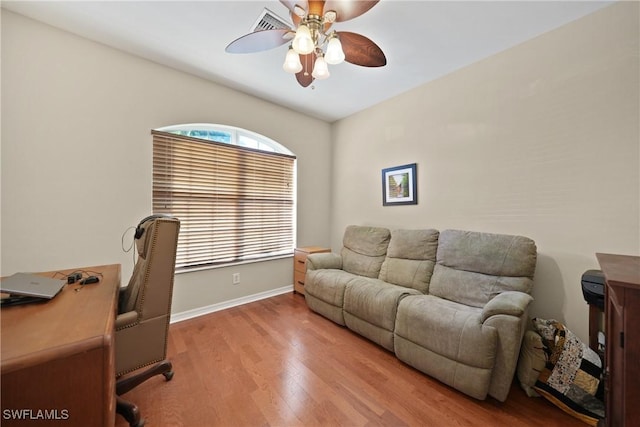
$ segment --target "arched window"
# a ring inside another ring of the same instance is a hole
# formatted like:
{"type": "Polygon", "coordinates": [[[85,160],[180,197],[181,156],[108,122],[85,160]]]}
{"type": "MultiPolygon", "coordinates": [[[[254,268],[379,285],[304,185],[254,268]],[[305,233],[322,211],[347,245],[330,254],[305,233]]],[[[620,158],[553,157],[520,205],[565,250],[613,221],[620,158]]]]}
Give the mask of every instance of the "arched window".
{"type": "Polygon", "coordinates": [[[295,176],[296,158],[290,151],[280,144],[266,137],[244,129],[215,124],[189,124],[165,127],[152,131],[153,141],[153,212],[173,215],[182,220],[175,269],[184,270],[258,260],[292,254],[295,242],[295,176]]]}
{"type": "Polygon", "coordinates": [[[277,142],[262,135],[240,128],[222,125],[197,123],[198,124],[187,124],[170,126],[156,129],[160,131],[218,142],[235,145],[242,147],[256,149],[262,151],[293,155],[291,151],[277,142]]]}

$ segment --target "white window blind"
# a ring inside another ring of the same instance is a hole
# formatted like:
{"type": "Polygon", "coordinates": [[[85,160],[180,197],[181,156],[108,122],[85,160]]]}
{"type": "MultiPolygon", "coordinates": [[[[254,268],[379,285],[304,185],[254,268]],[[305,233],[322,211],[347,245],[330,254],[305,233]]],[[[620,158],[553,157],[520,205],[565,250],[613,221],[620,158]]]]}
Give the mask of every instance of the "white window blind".
{"type": "Polygon", "coordinates": [[[278,256],[292,253],[294,244],[295,186],[295,156],[279,153],[268,152],[159,131],[152,131],[153,141],[153,212],[173,215],[182,220],[176,260],[176,269],[197,268],[278,256]]]}

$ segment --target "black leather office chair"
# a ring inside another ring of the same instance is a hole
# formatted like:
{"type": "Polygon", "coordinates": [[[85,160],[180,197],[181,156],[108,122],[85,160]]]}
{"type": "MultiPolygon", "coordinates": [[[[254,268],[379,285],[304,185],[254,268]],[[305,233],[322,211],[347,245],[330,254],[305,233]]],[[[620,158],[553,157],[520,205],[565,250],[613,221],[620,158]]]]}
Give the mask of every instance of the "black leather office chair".
{"type": "Polygon", "coordinates": [[[120,291],[118,314],[116,321],[115,347],[116,379],[116,411],[128,421],[131,427],[140,427],[144,425],[138,407],[120,396],[155,375],[162,374],[168,381],[173,377],[172,364],[166,358],[167,343],[175,268],[175,261],[180,222],[177,218],[161,216],[151,216],[142,220],[136,229],[135,235],[138,258],[128,286],[120,291]],[[144,367],[150,367],[140,373],[126,375],[144,367]]]}

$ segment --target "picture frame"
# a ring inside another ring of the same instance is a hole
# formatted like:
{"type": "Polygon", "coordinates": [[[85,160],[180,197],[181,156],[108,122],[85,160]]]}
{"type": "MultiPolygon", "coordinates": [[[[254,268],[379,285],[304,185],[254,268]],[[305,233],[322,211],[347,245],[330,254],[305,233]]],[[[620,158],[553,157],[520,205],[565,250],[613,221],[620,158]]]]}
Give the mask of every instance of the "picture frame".
{"type": "Polygon", "coordinates": [[[417,181],[416,177],[417,167],[416,163],[382,169],[382,182],[383,206],[410,205],[418,203],[417,192],[417,181]]]}

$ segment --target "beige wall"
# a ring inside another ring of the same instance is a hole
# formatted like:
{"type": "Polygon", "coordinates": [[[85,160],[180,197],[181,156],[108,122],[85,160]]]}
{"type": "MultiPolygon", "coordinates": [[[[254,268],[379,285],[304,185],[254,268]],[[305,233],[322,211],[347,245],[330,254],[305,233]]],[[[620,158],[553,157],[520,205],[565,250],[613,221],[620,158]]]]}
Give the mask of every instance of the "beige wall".
{"type": "MultiPolygon", "coordinates": [[[[75,36],[2,9],[2,172],[2,235],[1,274],[122,262],[124,281],[128,280],[133,264],[132,257],[121,250],[121,234],[151,211],[151,129],[178,123],[207,122],[238,126],[262,134],[283,144],[298,156],[298,244],[329,244],[330,125],[261,100],[75,36]]],[[[281,260],[177,275],[173,311],[180,312],[286,286],[292,284],[291,259],[281,260]],[[231,286],[232,272],[241,272],[241,285],[231,286]]]]}
{"type": "MultiPolygon", "coordinates": [[[[2,196],[2,273],[121,262],[126,281],[133,260],[121,250],[120,235],[151,209],[151,128],[180,123],[201,121],[233,125],[259,132],[284,144],[298,155],[298,243],[340,246],[342,232],[347,224],[368,224],[401,227],[457,228],[528,235],[536,240],[540,252],[534,294],[533,315],[563,319],[582,339],[587,337],[587,309],[580,293],[579,277],[585,269],[598,268],[594,252],[640,253],[640,175],[638,115],[638,4],[625,1],[331,125],[177,71],[114,50],[2,10],[2,196]],[[381,168],[418,162],[419,205],[381,207],[381,168]]],[[[173,312],[182,312],[291,284],[290,259],[178,275],[173,312]],[[241,272],[241,286],[231,286],[231,272],[241,272]]]]}
{"type": "Polygon", "coordinates": [[[349,224],[383,225],[393,228],[431,227],[439,229],[453,228],[524,235],[535,239],[540,253],[535,280],[533,315],[562,320],[583,339],[588,338],[588,310],[581,294],[580,277],[585,270],[598,267],[595,252],[640,254],[639,100],[638,33],[638,3],[624,2],[596,13],[430,83],[334,124],[332,246],[339,248],[344,227],[349,224]],[[417,162],[419,205],[383,207],[381,200],[381,168],[417,162]]]}

